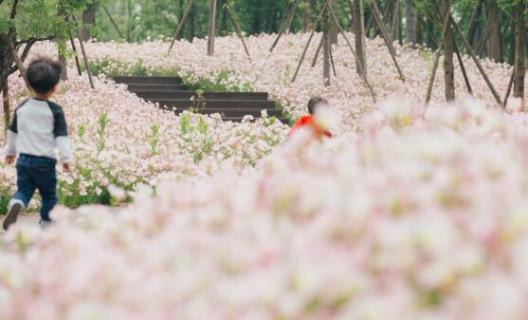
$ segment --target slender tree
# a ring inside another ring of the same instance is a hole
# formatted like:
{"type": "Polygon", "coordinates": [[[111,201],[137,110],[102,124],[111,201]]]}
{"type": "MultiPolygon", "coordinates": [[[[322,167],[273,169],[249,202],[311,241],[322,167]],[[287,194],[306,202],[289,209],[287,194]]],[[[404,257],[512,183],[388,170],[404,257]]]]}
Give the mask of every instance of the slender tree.
{"type": "Polygon", "coordinates": [[[489,7],[488,21],[489,31],[489,57],[494,60],[498,62],[502,61],[501,41],[500,15],[498,4],[496,0],[490,0],[489,7]]]}
{"type": "Polygon", "coordinates": [[[207,54],[211,57],[214,53],[214,46],[216,34],[216,17],[217,1],[215,0],[209,0],[209,8],[208,29],[208,37],[207,54]]]}
{"type": "Polygon", "coordinates": [[[405,27],[406,25],[406,42],[411,44],[413,45],[417,43],[417,21],[418,21],[416,17],[417,13],[413,3],[413,0],[405,0],[405,10],[406,22],[405,27]]]}
{"type": "Polygon", "coordinates": [[[82,17],[82,27],[80,32],[81,38],[82,41],[86,41],[90,39],[91,39],[91,32],[90,30],[93,25],[95,25],[96,21],[96,4],[95,0],[91,0],[88,4],[83,12],[82,17]]]}
{"type": "MultiPolygon", "coordinates": [[[[446,31],[443,44],[444,54],[444,67],[445,89],[445,96],[447,101],[455,100],[455,91],[454,68],[454,49],[452,32],[450,26],[446,31]]],[[[442,0],[442,12],[444,17],[451,14],[451,5],[450,0],[442,0]]]]}
{"type": "Polygon", "coordinates": [[[526,29],[524,18],[526,5],[525,0],[517,0],[517,3],[514,8],[514,13],[513,13],[515,25],[515,49],[514,68],[515,72],[514,79],[514,97],[516,97],[524,99],[525,73],[525,57],[526,39],[525,35],[526,29]]]}
{"type": "Polygon", "coordinates": [[[353,25],[353,29],[355,36],[355,48],[358,58],[356,60],[357,66],[356,70],[360,75],[365,76],[367,75],[367,67],[365,47],[365,29],[364,22],[363,5],[362,0],[349,0],[354,2],[352,4],[353,13],[352,11],[353,19],[352,23],[353,25]],[[361,70],[363,70],[365,74],[361,74],[361,70]]]}

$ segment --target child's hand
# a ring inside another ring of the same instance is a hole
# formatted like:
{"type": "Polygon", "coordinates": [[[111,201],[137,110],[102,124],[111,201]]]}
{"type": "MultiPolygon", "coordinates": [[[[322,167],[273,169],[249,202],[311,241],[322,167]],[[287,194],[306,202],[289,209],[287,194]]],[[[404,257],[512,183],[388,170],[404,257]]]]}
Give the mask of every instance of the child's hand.
{"type": "Polygon", "coordinates": [[[15,162],[16,156],[12,155],[7,155],[5,158],[5,162],[9,165],[11,165],[15,162]]]}
{"type": "Polygon", "coordinates": [[[70,173],[72,171],[71,164],[69,163],[63,163],[63,170],[68,173],[70,173]]]}

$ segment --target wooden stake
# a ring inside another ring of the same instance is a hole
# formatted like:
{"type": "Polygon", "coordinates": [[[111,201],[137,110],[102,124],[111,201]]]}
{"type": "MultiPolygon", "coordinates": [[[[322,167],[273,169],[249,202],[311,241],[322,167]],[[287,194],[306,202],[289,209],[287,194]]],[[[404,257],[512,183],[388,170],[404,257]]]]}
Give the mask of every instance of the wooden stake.
{"type": "Polygon", "coordinates": [[[483,0],[478,0],[477,5],[470,19],[469,25],[469,29],[467,34],[467,38],[472,45],[474,44],[474,40],[477,24],[481,14],[483,4],[483,0]]]}
{"type": "Polygon", "coordinates": [[[299,3],[299,0],[295,0],[295,1],[289,9],[287,15],[287,16],[280,28],[279,33],[276,38],[270,49],[270,52],[273,52],[274,49],[278,43],[280,39],[285,32],[290,29],[294,17],[299,3]]]}
{"type": "Polygon", "coordinates": [[[298,64],[295,72],[293,77],[291,81],[293,83],[295,82],[301,67],[306,55],[308,49],[310,45],[312,40],[315,33],[315,28],[314,28],[311,33],[309,39],[304,48],[300,60],[298,64]]]}
{"type": "Polygon", "coordinates": [[[331,14],[334,20],[336,25],[355,58],[357,66],[358,67],[360,68],[359,73],[360,71],[360,77],[363,81],[369,91],[374,102],[376,102],[376,96],[375,92],[373,88],[370,84],[368,80],[368,77],[366,73],[366,70],[363,69],[363,66],[360,61],[358,56],[346,34],[339,21],[332,7],[329,7],[330,11],[331,14]]]}
{"type": "Polygon", "coordinates": [[[484,55],[484,50],[486,47],[488,39],[490,35],[490,28],[486,26],[484,34],[483,32],[482,35],[482,36],[477,46],[477,49],[476,54],[480,56],[484,55]]]}
{"type": "Polygon", "coordinates": [[[217,1],[215,0],[209,0],[209,8],[208,29],[207,50],[207,55],[209,56],[213,56],[214,54],[214,46],[216,34],[216,13],[217,1]]]}
{"type": "Polygon", "coordinates": [[[329,54],[330,60],[332,67],[334,76],[337,77],[336,67],[335,64],[334,60],[333,53],[332,45],[330,45],[329,50],[329,54]]]}
{"type": "Polygon", "coordinates": [[[506,94],[505,93],[504,103],[503,101],[504,106],[507,106],[507,103],[509,99],[511,92],[513,88],[514,81],[515,75],[515,71],[516,70],[512,69],[512,75],[511,75],[509,83],[506,94]]]}
{"type": "Polygon", "coordinates": [[[396,58],[396,52],[394,48],[392,40],[385,27],[382,16],[376,1],[372,1],[371,6],[371,10],[374,17],[374,20],[380,31],[390,54],[394,64],[402,81],[405,81],[405,78],[396,58]]]}
{"type": "Polygon", "coordinates": [[[461,69],[466,86],[467,90],[470,95],[473,95],[473,92],[472,87],[470,83],[469,77],[468,77],[464,63],[458,47],[458,46],[455,41],[453,41],[455,53],[461,69]]]}
{"type": "Polygon", "coordinates": [[[314,23],[314,25],[308,41],[305,46],[299,62],[291,82],[293,83],[295,82],[303,62],[304,62],[305,57],[308,49],[315,34],[317,25],[322,18],[325,12],[328,5],[329,0],[325,0],[323,7],[318,17],[314,23]]]}
{"type": "Polygon", "coordinates": [[[191,13],[194,0],[189,0],[188,4],[186,8],[183,16],[180,22],[179,23],[174,35],[171,43],[169,47],[167,55],[168,54],[170,54],[177,39],[182,31],[186,21],[190,13],[191,13]]]}
{"type": "MultiPolygon", "coordinates": [[[[81,39],[80,33],[77,29],[77,37],[78,37],[82,55],[85,66],[87,73],[90,85],[92,89],[96,89],[93,81],[92,74],[90,68],[89,62],[83,41],[81,39]]],[[[72,14],[72,19],[75,24],[76,22],[76,18],[72,14]]]]}
{"type": "MultiPolygon", "coordinates": [[[[439,63],[440,57],[442,53],[442,47],[440,44],[435,55],[433,67],[431,75],[429,80],[428,85],[426,96],[426,100],[425,102],[426,108],[430,102],[432,94],[432,91],[439,63]]],[[[439,44],[443,43],[444,39],[445,36],[449,27],[449,19],[450,21],[449,15],[446,15],[443,25],[442,30],[442,35],[439,44]]],[[[424,109],[424,114],[426,110],[426,109],[424,109]]]]}
{"type": "Polygon", "coordinates": [[[120,38],[125,39],[125,38],[119,28],[117,24],[113,18],[107,7],[103,5],[103,9],[108,17],[111,23],[117,32],[120,38]]]}
{"type": "Polygon", "coordinates": [[[428,85],[427,91],[425,105],[426,103],[426,107],[430,102],[432,94],[432,91],[439,63],[440,57],[442,53],[442,49],[440,48],[436,51],[433,67],[429,80],[428,85]]]}
{"type": "Polygon", "coordinates": [[[251,62],[251,56],[247,46],[244,39],[240,26],[236,17],[236,15],[229,2],[225,2],[227,3],[223,6],[227,12],[233,26],[238,36],[241,41],[247,56],[251,62]]]}
{"type": "Polygon", "coordinates": [[[497,103],[504,109],[506,107],[501,99],[492,83],[486,73],[484,69],[468,41],[461,31],[458,25],[452,18],[450,14],[448,15],[450,19],[455,28],[456,32],[462,40],[469,54],[472,58],[482,76],[493,95],[497,103]]]}
{"type": "Polygon", "coordinates": [[[82,70],[78,55],[77,49],[75,44],[74,39],[70,31],[68,31],[69,33],[69,37],[71,46],[74,53],[74,57],[76,64],[77,70],[79,75],[82,75],[82,70]]]}
{"type": "Polygon", "coordinates": [[[321,38],[321,40],[317,48],[316,52],[312,61],[311,67],[314,68],[316,64],[321,50],[323,45],[323,38],[321,38]]]}

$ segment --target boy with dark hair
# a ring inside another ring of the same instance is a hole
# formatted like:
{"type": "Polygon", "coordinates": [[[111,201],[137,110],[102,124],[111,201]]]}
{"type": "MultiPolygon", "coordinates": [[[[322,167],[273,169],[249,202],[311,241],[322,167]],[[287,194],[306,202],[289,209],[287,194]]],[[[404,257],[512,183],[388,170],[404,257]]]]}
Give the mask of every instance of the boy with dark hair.
{"type": "Polygon", "coordinates": [[[332,133],[328,130],[324,128],[318,123],[317,119],[317,115],[319,111],[325,108],[329,108],[329,103],[325,98],[319,97],[315,97],[310,99],[307,106],[309,114],[301,117],[294,125],[291,130],[289,134],[291,136],[296,132],[303,128],[308,128],[312,130],[312,132],[316,138],[321,139],[325,137],[332,138],[332,133]]]}
{"type": "Polygon", "coordinates": [[[53,222],[49,214],[57,203],[56,186],[57,186],[55,149],[57,149],[65,171],[70,171],[72,154],[67,133],[67,126],[62,107],[48,100],[57,89],[62,69],[61,63],[45,58],[39,58],[31,62],[26,72],[27,82],[33,92],[33,97],[26,100],[19,105],[15,111],[12,123],[8,130],[6,154],[5,158],[6,164],[14,164],[18,152],[18,158],[16,166],[17,172],[17,191],[9,202],[7,215],[4,220],[3,227],[6,231],[16,221],[19,214],[26,209],[37,188],[42,198],[42,204],[40,212],[40,223],[43,227],[53,222]]]}

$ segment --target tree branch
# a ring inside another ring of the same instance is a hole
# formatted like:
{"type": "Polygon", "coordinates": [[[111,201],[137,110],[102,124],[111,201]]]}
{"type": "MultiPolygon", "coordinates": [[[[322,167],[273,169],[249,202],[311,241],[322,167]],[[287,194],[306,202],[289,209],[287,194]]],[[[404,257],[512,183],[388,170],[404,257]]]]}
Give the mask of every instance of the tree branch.
{"type": "Polygon", "coordinates": [[[56,38],[56,36],[52,35],[54,36],[40,37],[33,37],[23,40],[17,41],[16,44],[18,46],[24,44],[31,43],[33,44],[40,41],[47,41],[52,40],[56,38]]]}
{"type": "Polygon", "coordinates": [[[20,58],[22,62],[24,62],[28,56],[29,53],[31,48],[34,44],[36,42],[28,42],[25,47],[20,58]]]}
{"type": "Polygon", "coordinates": [[[11,8],[10,19],[14,19],[16,17],[17,11],[17,7],[19,3],[19,0],[14,0],[11,8]]]}
{"type": "MultiPolygon", "coordinates": [[[[28,41],[30,42],[26,42],[26,44],[22,53],[20,57],[20,61],[23,63],[27,58],[29,54],[31,47],[36,43],[34,42],[28,41]]],[[[14,63],[16,64],[10,68],[9,71],[8,75],[14,73],[18,70],[19,70],[18,64],[14,63]]]]}

